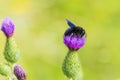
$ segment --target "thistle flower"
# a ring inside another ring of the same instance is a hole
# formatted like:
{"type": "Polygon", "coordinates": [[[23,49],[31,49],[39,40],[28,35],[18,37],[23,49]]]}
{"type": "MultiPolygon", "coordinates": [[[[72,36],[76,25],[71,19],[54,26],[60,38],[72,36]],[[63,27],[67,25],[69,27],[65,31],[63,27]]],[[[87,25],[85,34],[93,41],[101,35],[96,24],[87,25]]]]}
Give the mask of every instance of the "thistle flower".
{"type": "Polygon", "coordinates": [[[7,38],[6,39],[6,43],[5,47],[4,54],[5,59],[9,62],[14,63],[19,59],[20,55],[20,53],[15,42],[14,38],[12,37],[13,35],[15,26],[12,20],[8,17],[4,18],[2,22],[2,26],[1,30],[3,31],[7,38]]]}
{"type": "Polygon", "coordinates": [[[85,40],[85,31],[82,27],[76,26],[71,22],[68,20],[67,21],[67,22],[70,28],[67,29],[64,34],[64,44],[71,50],[77,50],[82,47],[84,46],[86,38],[85,40]]]}
{"type": "Polygon", "coordinates": [[[69,48],[69,52],[67,54],[64,60],[62,67],[62,69],[65,75],[71,80],[82,80],[82,75],[83,77],[81,65],[78,58],[77,51],[79,49],[84,46],[86,38],[85,39],[86,35],[85,31],[82,27],[76,26],[71,22],[68,20],[67,21],[67,22],[70,28],[67,29],[64,34],[63,40],[65,45],[69,48]]]}
{"type": "Polygon", "coordinates": [[[1,30],[3,31],[6,36],[7,37],[11,37],[13,35],[15,26],[12,20],[8,17],[7,17],[5,18],[4,18],[2,22],[2,26],[1,30]]]}
{"type": "Polygon", "coordinates": [[[21,66],[17,65],[15,65],[14,68],[14,74],[17,78],[19,80],[26,80],[26,74],[24,70],[23,70],[21,66]]]}

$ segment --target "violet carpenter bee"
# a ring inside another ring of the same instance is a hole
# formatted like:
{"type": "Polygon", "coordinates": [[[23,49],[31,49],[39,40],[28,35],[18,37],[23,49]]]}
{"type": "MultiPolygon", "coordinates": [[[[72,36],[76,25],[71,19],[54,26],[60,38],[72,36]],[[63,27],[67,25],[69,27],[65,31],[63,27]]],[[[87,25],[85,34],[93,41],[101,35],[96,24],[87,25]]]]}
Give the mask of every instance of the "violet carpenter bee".
{"type": "Polygon", "coordinates": [[[86,33],[84,29],[82,27],[78,26],[77,26],[67,19],[67,22],[70,28],[67,29],[64,34],[65,36],[69,35],[73,34],[71,35],[76,35],[80,37],[81,37],[85,36],[86,38],[86,33]]]}

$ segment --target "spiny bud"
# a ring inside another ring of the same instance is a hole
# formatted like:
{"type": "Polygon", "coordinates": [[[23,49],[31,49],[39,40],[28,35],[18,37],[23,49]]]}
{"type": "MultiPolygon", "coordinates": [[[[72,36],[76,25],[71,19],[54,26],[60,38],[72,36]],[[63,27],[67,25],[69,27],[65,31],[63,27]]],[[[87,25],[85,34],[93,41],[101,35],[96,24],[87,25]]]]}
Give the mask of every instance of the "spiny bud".
{"type": "Polygon", "coordinates": [[[12,20],[8,17],[7,17],[5,18],[4,18],[2,22],[2,26],[1,30],[3,31],[6,36],[7,37],[11,37],[13,35],[15,26],[12,20]]]}
{"type": "Polygon", "coordinates": [[[79,61],[78,56],[76,51],[69,51],[67,55],[64,60],[62,67],[62,69],[64,73],[67,77],[71,79],[72,77],[72,80],[81,80],[83,75],[82,73],[82,69],[79,61]]]}
{"type": "Polygon", "coordinates": [[[14,73],[18,80],[26,80],[26,74],[24,70],[23,70],[21,66],[17,65],[15,65],[14,68],[14,73]]]}
{"type": "Polygon", "coordinates": [[[77,50],[82,47],[84,46],[86,40],[85,37],[86,32],[85,31],[82,27],[75,26],[73,23],[68,20],[67,21],[67,22],[70,28],[67,29],[64,34],[64,39],[63,40],[65,45],[71,50],[77,50]]]}
{"type": "Polygon", "coordinates": [[[4,64],[0,63],[0,74],[5,76],[9,76],[12,72],[11,71],[10,65],[9,67],[7,64],[4,64]]]}
{"type": "Polygon", "coordinates": [[[18,49],[16,44],[14,38],[10,37],[6,39],[6,43],[4,52],[4,56],[7,61],[11,63],[15,63],[17,60],[18,62],[18,60],[20,56],[20,54],[19,49],[18,49]]]}

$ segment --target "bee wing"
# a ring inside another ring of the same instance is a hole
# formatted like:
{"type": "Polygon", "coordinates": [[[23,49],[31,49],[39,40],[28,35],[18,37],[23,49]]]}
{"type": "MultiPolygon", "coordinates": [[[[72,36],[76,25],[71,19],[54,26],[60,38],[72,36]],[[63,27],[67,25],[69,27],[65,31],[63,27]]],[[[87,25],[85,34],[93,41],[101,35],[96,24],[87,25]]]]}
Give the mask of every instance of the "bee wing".
{"type": "Polygon", "coordinates": [[[71,20],[66,19],[68,25],[72,28],[76,27],[77,26],[70,21],[71,20]]]}

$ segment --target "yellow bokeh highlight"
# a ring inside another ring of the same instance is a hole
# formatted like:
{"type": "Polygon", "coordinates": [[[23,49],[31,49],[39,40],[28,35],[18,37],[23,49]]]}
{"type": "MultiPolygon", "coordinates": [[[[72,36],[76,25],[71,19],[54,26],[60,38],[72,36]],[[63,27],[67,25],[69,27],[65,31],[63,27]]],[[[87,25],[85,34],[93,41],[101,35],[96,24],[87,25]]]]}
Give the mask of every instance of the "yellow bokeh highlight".
{"type": "Polygon", "coordinates": [[[29,11],[31,6],[29,5],[31,4],[29,0],[12,0],[10,3],[10,7],[12,11],[13,13],[14,11],[14,13],[19,15],[28,13],[28,11],[29,11]]]}

